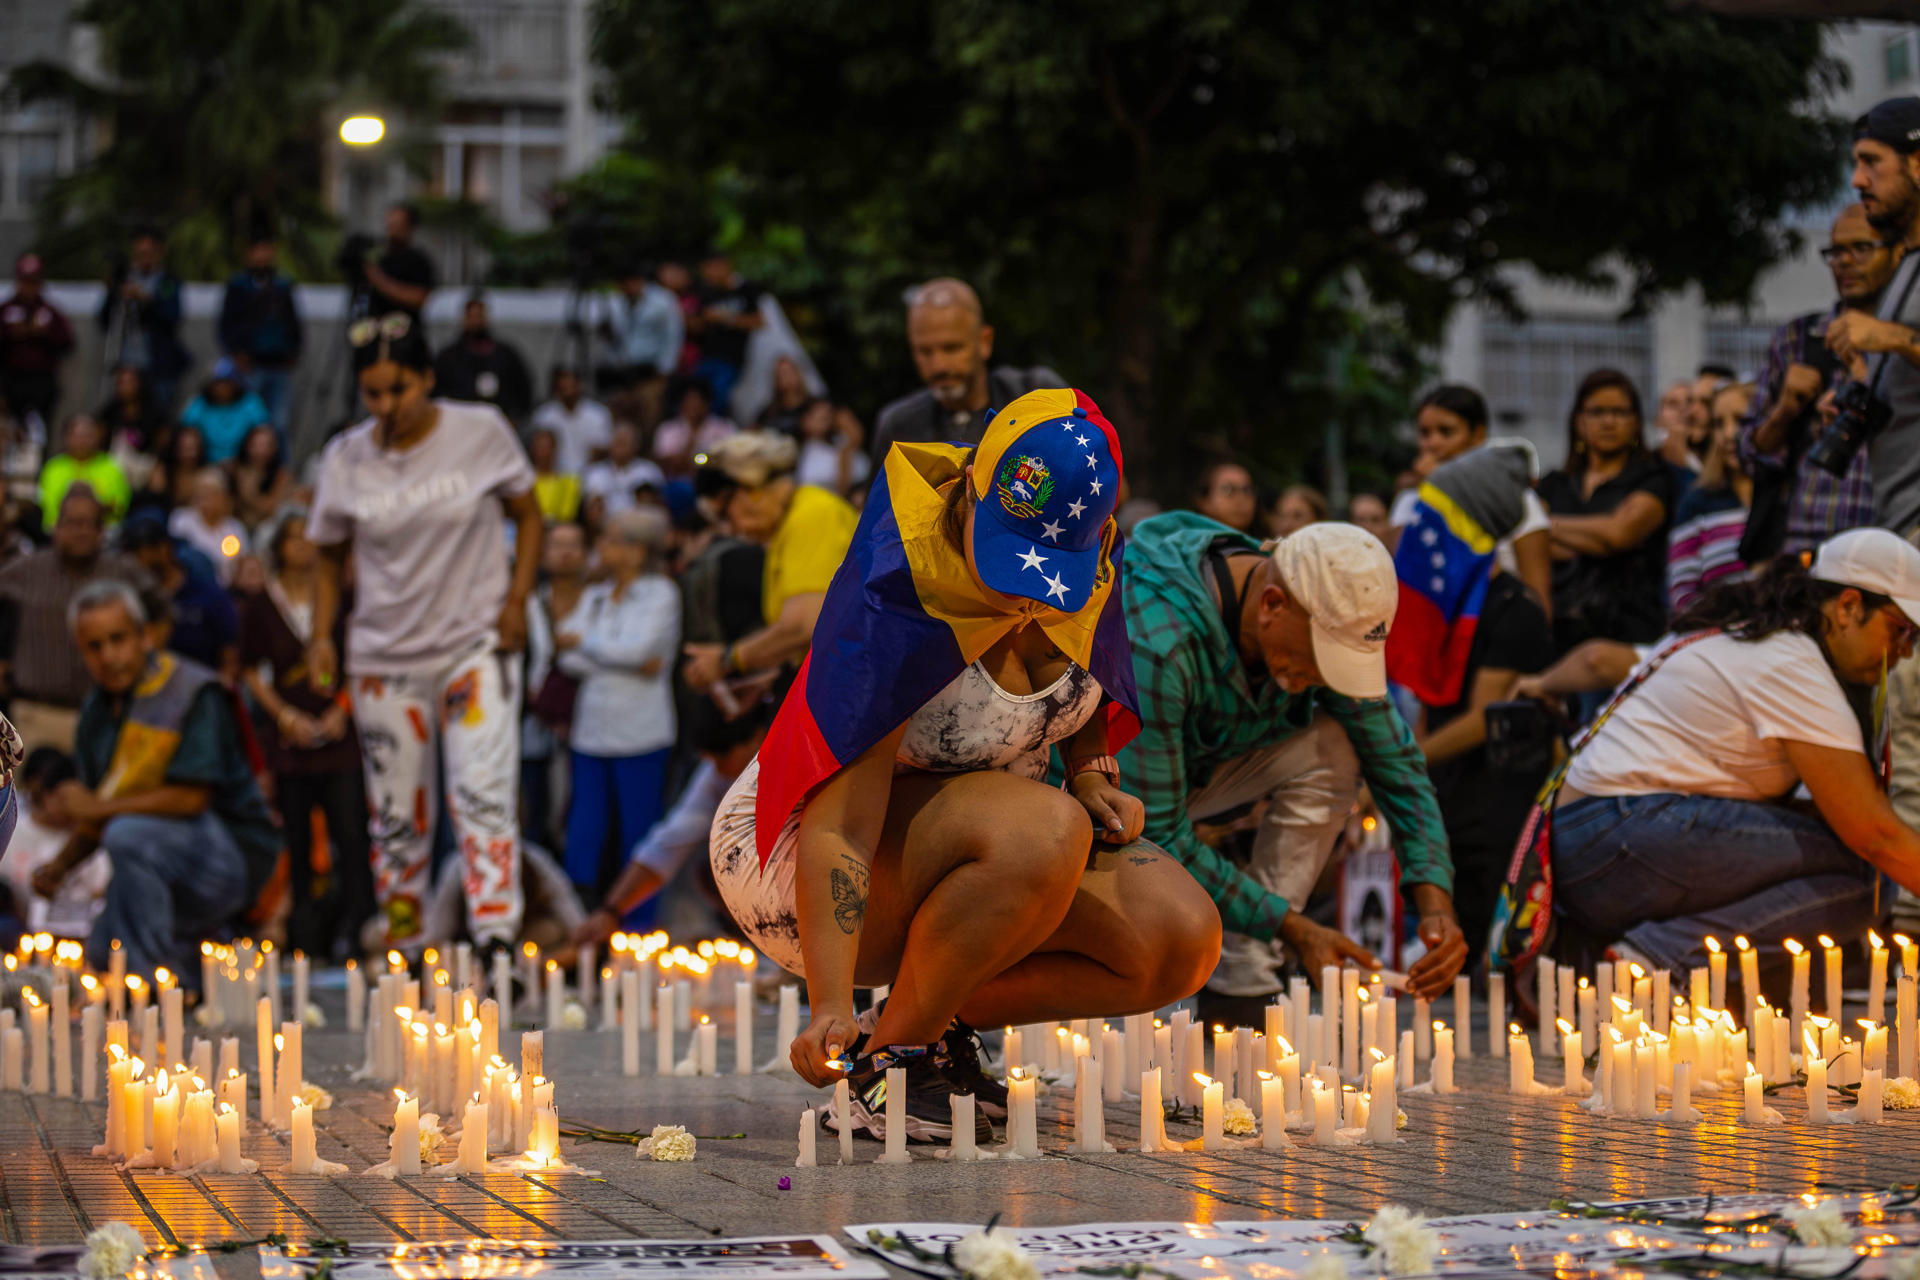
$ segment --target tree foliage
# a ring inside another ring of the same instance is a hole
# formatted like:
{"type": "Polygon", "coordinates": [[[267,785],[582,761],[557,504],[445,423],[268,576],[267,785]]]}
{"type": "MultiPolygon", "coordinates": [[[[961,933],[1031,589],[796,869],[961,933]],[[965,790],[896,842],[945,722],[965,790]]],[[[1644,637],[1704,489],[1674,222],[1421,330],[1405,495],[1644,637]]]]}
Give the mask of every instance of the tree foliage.
{"type": "Polygon", "coordinates": [[[826,284],[819,311],[829,368],[881,397],[911,383],[902,340],[901,290],[935,273],[961,274],[981,289],[1006,358],[1050,362],[1099,396],[1124,429],[1135,470],[1186,466],[1198,443],[1237,448],[1284,472],[1312,450],[1329,413],[1361,426],[1391,418],[1453,305],[1469,295],[1505,299],[1501,268],[1525,262],[1554,278],[1593,283],[1620,277],[1638,301],[1694,283],[1714,302],[1740,299],[1792,245],[1781,210],[1827,199],[1835,187],[1840,135],[1814,108],[1837,76],[1816,26],[1676,11],[1663,0],[1453,0],[1272,4],[1249,0],[1066,0],[872,4],[850,0],[600,0],[594,41],[637,154],[676,172],[730,172],[742,224],[804,228],[804,255],[826,284]]]}
{"type": "Polygon", "coordinates": [[[454,18],[403,0],[83,0],[73,17],[97,28],[101,78],[93,81],[62,65],[34,62],[15,71],[11,85],[24,99],[64,99],[91,118],[106,142],[84,165],[55,184],[40,212],[43,249],[57,268],[92,273],[103,251],[118,250],[130,226],[149,222],[167,228],[171,264],[188,277],[217,278],[232,268],[247,237],[261,228],[286,237],[296,264],[308,275],[324,271],[334,220],[328,210],[323,155],[337,120],[349,109],[376,108],[393,126],[406,117],[429,118],[439,102],[442,73],[438,57],[465,44],[465,31],[454,18]]]}

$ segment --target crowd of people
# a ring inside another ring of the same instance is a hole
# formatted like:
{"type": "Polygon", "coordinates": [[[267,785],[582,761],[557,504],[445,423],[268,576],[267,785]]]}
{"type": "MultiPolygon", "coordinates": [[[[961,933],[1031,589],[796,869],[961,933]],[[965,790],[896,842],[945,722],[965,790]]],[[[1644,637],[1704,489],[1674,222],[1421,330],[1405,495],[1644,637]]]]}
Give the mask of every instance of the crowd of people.
{"type": "Polygon", "coordinates": [[[1485,396],[1451,383],[1420,397],[1398,492],[1355,495],[1340,516],[1308,485],[1264,487],[1246,461],[1211,461],[1180,511],[1132,497],[1116,433],[1093,399],[1050,368],[998,364],[982,300],[960,279],[929,280],[910,295],[905,332],[922,387],[883,406],[869,431],[795,347],[756,368],[748,353],[779,312],[723,255],[625,272],[591,334],[603,358],[534,375],[472,297],[457,336],[436,353],[421,318],[435,276],[402,205],[366,257],[348,342],[361,417],[300,468],[288,456],[288,382],[303,350],[298,307],[264,240],[229,284],[210,376],[189,399],[178,295],[158,234],[137,236],[97,318],[119,354],[106,404],[59,418],[54,372],[73,338],[29,255],[0,314],[0,391],[22,445],[43,430],[48,454],[16,482],[0,584],[0,675],[24,756],[13,778],[25,806],[4,869],[18,926],[121,939],[135,970],[181,963],[207,932],[281,920],[291,945],[331,957],[472,940],[484,950],[536,942],[558,958],[647,922],[676,883],[783,968],[807,979],[812,1021],[791,1048],[802,1077],[853,1076],[853,1122],[878,1133],[886,1068],[907,1069],[910,1136],[944,1138],[956,1090],[997,1114],[1005,1089],[982,1073],[971,1028],[1138,1012],[1198,993],[1203,1020],[1255,1024],[1289,969],[1382,962],[1326,910],[1339,860],[1381,827],[1394,848],[1407,927],[1389,940],[1415,994],[1435,997],[1472,963],[1522,970],[1539,955],[1693,966],[1707,933],[1747,936],[1771,971],[1789,934],[1857,937],[1920,879],[1920,680],[1907,658],[1920,622],[1920,298],[1920,99],[1896,99],[1859,121],[1852,151],[1859,200],[1831,225],[1832,306],[1782,325],[1758,371],[1704,367],[1654,400],[1620,370],[1592,369],[1570,398],[1564,461],[1542,475],[1530,445],[1494,437],[1485,396]],[[857,1010],[854,989],[881,985],[889,1000],[857,1010]]]}

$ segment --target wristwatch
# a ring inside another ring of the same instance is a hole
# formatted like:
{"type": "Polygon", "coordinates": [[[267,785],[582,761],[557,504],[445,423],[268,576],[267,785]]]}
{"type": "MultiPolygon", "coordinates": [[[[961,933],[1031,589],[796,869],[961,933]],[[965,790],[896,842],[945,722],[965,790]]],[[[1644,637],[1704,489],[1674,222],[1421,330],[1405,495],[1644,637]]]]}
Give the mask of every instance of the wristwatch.
{"type": "Polygon", "coordinates": [[[1110,754],[1105,755],[1078,757],[1073,759],[1068,766],[1067,775],[1070,780],[1084,773],[1095,772],[1102,774],[1110,784],[1118,786],[1118,764],[1116,758],[1110,754]]]}

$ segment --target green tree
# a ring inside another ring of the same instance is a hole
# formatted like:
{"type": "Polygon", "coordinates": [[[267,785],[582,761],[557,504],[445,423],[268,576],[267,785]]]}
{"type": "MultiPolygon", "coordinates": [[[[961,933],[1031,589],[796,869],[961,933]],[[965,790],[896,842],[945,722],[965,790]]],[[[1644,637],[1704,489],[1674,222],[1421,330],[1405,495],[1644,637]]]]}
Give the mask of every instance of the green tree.
{"type": "Polygon", "coordinates": [[[1780,211],[1832,195],[1841,137],[1814,108],[1837,75],[1814,24],[1729,19],[1650,0],[1451,0],[1276,4],[1247,0],[1071,0],[869,4],[851,0],[600,0],[594,41],[638,154],[686,170],[724,166],[751,179],[741,194],[744,217],[805,228],[807,253],[832,286],[822,306],[830,367],[872,379],[873,399],[910,383],[901,340],[901,289],[934,273],[959,273],[980,287],[1007,357],[1049,361],[1100,397],[1124,432],[1135,474],[1176,475],[1202,442],[1239,449],[1285,472],[1312,452],[1328,414],[1361,428],[1391,420],[1451,308],[1469,295],[1508,301],[1499,271],[1519,262],[1566,281],[1625,280],[1637,302],[1694,283],[1714,302],[1737,300],[1794,244],[1780,211]]]}
{"type": "Polygon", "coordinates": [[[325,272],[334,222],[325,200],[324,148],[344,110],[375,107],[390,121],[430,118],[440,100],[440,56],[463,46],[467,35],[452,17],[404,0],[83,0],[73,16],[98,30],[101,79],[92,81],[63,66],[34,62],[15,71],[11,85],[24,99],[64,99],[96,122],[106,143],[84,165],[53,186],[39,212],[44,249],[57,268],[91,272],[103,251],[118,250],[130,225],[149,222],[166,227],[173,267],[188,277],[217,278],[232,268],[248,235],[263,227],[286,238],[295,266],[308,276],[325,272]]]}

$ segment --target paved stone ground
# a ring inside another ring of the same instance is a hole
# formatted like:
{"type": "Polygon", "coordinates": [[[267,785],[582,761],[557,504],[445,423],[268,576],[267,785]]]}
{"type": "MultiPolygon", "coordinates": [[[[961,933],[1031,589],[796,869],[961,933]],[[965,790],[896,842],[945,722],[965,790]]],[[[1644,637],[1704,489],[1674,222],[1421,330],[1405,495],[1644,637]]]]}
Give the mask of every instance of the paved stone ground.
{"type": "MultiPolygon", "coordinates": [[[[360,1056],[358,1038],[337,1030],[308,1033],[307,1077],[335,1093],[335,1107],[319,1114],[319,1154],[355,1171],[340,1179],[285,1175],[286,1142],[254,1127],[243,1146],[263,1172],[249,1176],[127,1175],[89,1152],[104,1126],[104,1104],[0,1094],[0,1230],[9,1243],[67,1243],[107,1220],[131,1222],[153,1245],[206,1243],[282,1233],[293,1239],[339,1237],[358,1242],[494,1237],[519,1239],[672,1238],[831,1230],[862,1220],[981,1220],[1000,1213],[1008,1222],[1037,1225],[1110,1220],[1360,1217],[1391,1201],[1438,1213],[1532,1209],[1557,1196],[1603,1199],[1675,1194],[1875,1188],[1915,1178],[1920,1112],[1892,1113],[1880,1128],[1807,1128],[1798,1089],[1771,1098],[1789,1123],[1769,1130],[1740,1127],[1738,1092],[1694,1095],[1707,1120],[1693,1127],[1594,1118],[1563,1097],[1516,1099],[1505,1094],[1505,1064],[1480,1057],[1459,1065],[1460,1095],[1402,1099],[1411,1122],[1399,1147],[1089,1156],[1064,1154],[1071,1127],[1058,1108],[1065,1096],[1042,1102],[1042,1146],[1056,1153],[1047,1160],[950,1166],[926,1153],[908,1167],[872,1165],[878,1144],[859,1142],[854,1167],[793,1168],[798,1112],[821,1097],[797,1082],[770,1077],[630,1080],[620,1077],[615,1033],[548,1033],[546,1070],[557,1082],[562,1119],[624,1130],[678,1122],[698,1134],[747,1133],[745,1141],[702,1141],[694,1164],[637,1162],[630,1147],[596,1143],[563,1146],[567,1159],[599,1173],[383,1179],[358,1172],[384,1159],[391,1093],[348,1080],[360,1056]]],[[[1108,1139],[1123,1148],[1137,1143],[1137,1106],[1108,1107],[1108,1139]]],[[[220,1273],[241,1280],[258,1274],[250,1254],[220,1257],[220,1273]]],[[[772,1019],[762,1011],[760,1057],[769,1056],[772,1019]]],[[[1176,1139],[1198,1136],[1190,1125],[1169,1128],[1176,1139]]],[[[821,1153],[831,1159],[833,1136],[822,1134],[821,1153]]],[[[723,1026],[721,1060],[733,1057],[723,1026]]]]}

